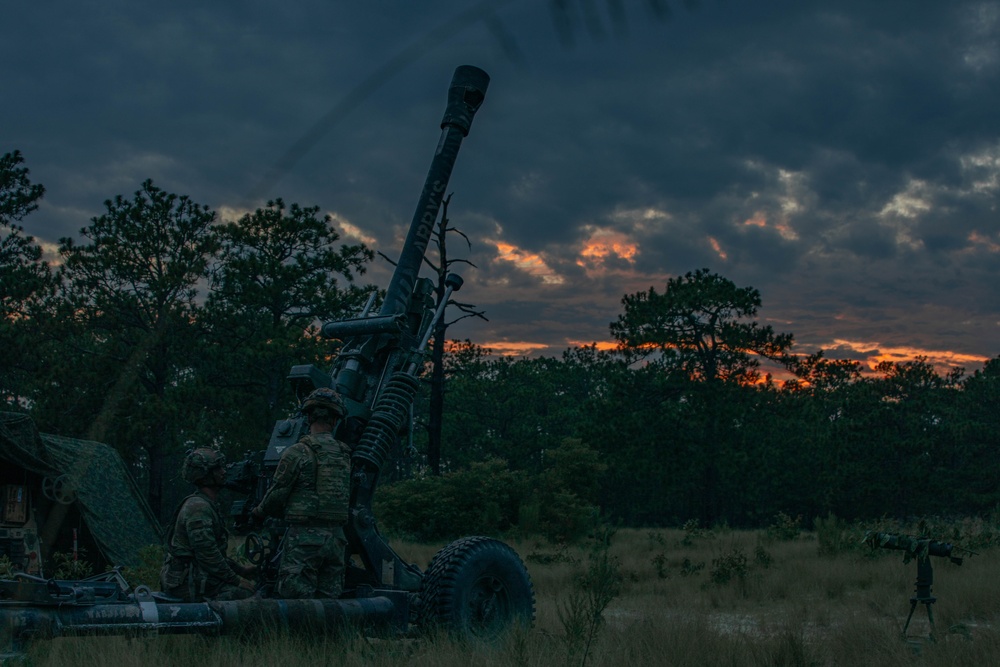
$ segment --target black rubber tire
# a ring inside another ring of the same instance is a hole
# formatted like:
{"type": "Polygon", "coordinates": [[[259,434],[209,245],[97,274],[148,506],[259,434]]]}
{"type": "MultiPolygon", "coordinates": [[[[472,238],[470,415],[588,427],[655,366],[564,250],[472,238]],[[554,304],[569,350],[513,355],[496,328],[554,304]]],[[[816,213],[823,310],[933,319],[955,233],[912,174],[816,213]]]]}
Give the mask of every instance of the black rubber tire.
{"type": "Polygon", "coordinates": [[[422,578],[418,609],[418,621],[422,629],[429,630],[439,628],[447,631],[457,638],[490,640],[499,636],[517,622],[529,627],[534,622],[535,608],[534,591],[527,569],[517,553],[510,546],[492,538],[478,536],[459,539],[440,550],[433,558],[422,578]]]}

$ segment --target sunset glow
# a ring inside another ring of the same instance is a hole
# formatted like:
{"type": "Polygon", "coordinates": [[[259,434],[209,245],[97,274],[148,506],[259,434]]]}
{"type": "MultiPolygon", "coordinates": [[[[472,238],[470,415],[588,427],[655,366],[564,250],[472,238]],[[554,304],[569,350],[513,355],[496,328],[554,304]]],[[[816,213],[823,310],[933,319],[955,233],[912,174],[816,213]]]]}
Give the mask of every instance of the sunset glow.
{"type": "Polygon", "coordinates": [[[721,246],[717,240],[712,237],[708,238],[709,243],[721,260],[727,260],[728,258],[727,254],[722,250],[721,246]]]}
{"type": "Polygon", "coordinates": [[[968,239],[970,243],[989,252],[1000,252],[1000,244],[985,236],[975,231],[974,231],[969,234],[968,239]]]}
{"type": "Polygon", "coordinates": [[[858,359],[870,369],[874,369],[878,363],[885,361],[900,363],[912,361],[919,357],[926,357],[928,362],[934,366],[939,372],[944,373],[955,367],[964,367],[982,364],[988,360],[988,356],[961,353],[944,350],[931,350],[914,347],[898,346],[888,346],[875,342],[835,339],[830,347],[839,350],[851,350],[859,353],[858,359]]]}
{"type": "Polygon", "coordinates": [[[589,237],[583,242],[583,246],[579,253],[580,257],[576,262],[577,265],[588,270],[603,268],[608,260],[619,259],[624,260],[630,264],[634,264],[638,251],[638,244],[625,234],[614,230],[601,228],[591,228],[589,237]]]}
{"type": "Polygon", "coordinates": [[[534,352],[540,352],[548,350],[549,345],[542,343],[535,343],[523,341],[491,341],[480,344],[485,348],[489,349],[494,355],[501,356],[519,356],[530,355],[534,352]]]}
{"type": "MultiPolygon", "coordinates": [[[[349,302],[373,291],[437,284],[438,272],[461,274],[464,285],[442,316],[453,336],[479,345],[491,340],[504,355],[561,356],[571,344],[613,349],[611,322],[651,287],[662,296],[673,282],[702,269],[760,301],[759,310],[743,319],[795,337],[795,355],[824,350],[827,359],[853,361],[871,378],[877,363],[927,358],[938,371],[964,367],[972,374],[1000,353],[1000,123],[993,121],[1000,96],[1000,0],[901,3],[892,11],[877,3],[796,2],[768,12],[724,2],[610,2],[459,3],[431,1],[401,12],[383,12],[380,4],[306,2],[299,11],[276,13],[257,3],[235,16],[219,3],[201,3],[198,23],[186,20],[183,6],[112,3],[81,40],[79,27],[92,14],[83,3],[62,3],[64,11],[46,11],[47,3],[11,3],[10,26],[45,25],[44,49],[33,30],[8,30],[9,51],[24,54],[5,90],[19,103],[0,106],[6,151],[23,153],[24,176],[45,195],[11,220],[39,245],[55,279],[69,279],[59,241],[88,244],[101,227],[141,200],[144,181],[155,182],[182,217],[181,198],[213,217],[211,232],[261,213],[312,211],[335,240],[322,277],[349,302]],[[475,104],[453,123],[460,99],[447,83],[458,63],[477,63],[475,104]],[[91,99],[97,89],[101,100],[128,100],[127,113],[85,113],[38,91],[57,91],[59,100],[91,99]],[[338,63],[371,63],[370,67],[329,67],[330,24],[353,37],[336,41],[338,63]],[[177,116],[177,109],[203,108],[205,90],[225,92],[211,98],[211,112],[177,116]],[[191,44],[214,45],[193,70],[191,44]],[[151,53],[155,54],[156,80],[147,83],[151,53]],[[288,53],[300,54],[290,75],[288,53]]],[[[205,257],[212,272],[191,285],[202,308],[240,251],[228,247],[205,257]]],[[[289,264],[315,252],[301,234],[273,253],[289,264]]],[[[263,250],[265,229],[232,241],[263,250]]],[[[137,255],[131,261],[144,269],[159,258],[137,255]]],[[[376,298],[365,314],[393,310],[376,298]]]]}
{"type": "Polygon", "coordinates": [[[512,244],[500,241],[494,241],[498,254],[498,259],[504,261],[513,263],[519,269],[541,279],[544,284],[562,284],[565,280],[549,267],[541,255],[521,250],[512,244]]]}
{"type": "MultiPolygon", "coordinates": [[[[775,230],[783,238],[787,240],[797,240],[800,236],[785,222],[769,223],[765,214],[760,211],[756,211],[752,217],[745,220],[742,223],[744,227],[755,227],[764,229],[769,228],[775,230]]],[[[719,253],[719,248],[713,246],[719,253]]],[[[724,252],[722,254],[724,259],[724,252]]]]}
{"type": "Polygon", "coordinates": [[[618,348],[618,344],[614,341],[588,341],[590,342],[582,341],[573,340],[567,341],[567,345],[572,348],[589,346],[594,345],[598,351],[611,351],[618,348]]]}

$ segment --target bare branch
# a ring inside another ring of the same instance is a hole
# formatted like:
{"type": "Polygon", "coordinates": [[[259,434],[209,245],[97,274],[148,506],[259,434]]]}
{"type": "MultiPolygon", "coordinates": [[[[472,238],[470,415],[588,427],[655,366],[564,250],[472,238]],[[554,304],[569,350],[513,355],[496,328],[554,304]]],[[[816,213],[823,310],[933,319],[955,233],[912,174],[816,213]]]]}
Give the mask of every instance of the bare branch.
{"type": "Polygon", "coordinates": [[[397,264],[397,262],[386,255],[382,252],[380,251],[376,251],[379,256],[380,256],[387,261],[393,266],[395,267],[397,264]]]}
{"type": "Polygon", "coordinates": [[[440,274],[441,270],[438,266],[431,262],[431,260],[425,255],[423,258],[424,263],[433,270],[436,274],[440,274]]]}
{"type": "Polygon", "coordinates": [[[469,313],[448,322],[445,325],[449,327],[462,320],[472,317],[478,317],[485,321],[489,321],[482,312],[477,312],[475,313],[469,313]]]}
{"type": "Polygon", "coordinates": [[[445,230],[447,232],[449,231],[454,232],[461,236],[466,242],[469,249],[471,250],[472,246],[471,242],[468,236],[463,232],[459,229],[454,227],[450,227],[445,230]]]}

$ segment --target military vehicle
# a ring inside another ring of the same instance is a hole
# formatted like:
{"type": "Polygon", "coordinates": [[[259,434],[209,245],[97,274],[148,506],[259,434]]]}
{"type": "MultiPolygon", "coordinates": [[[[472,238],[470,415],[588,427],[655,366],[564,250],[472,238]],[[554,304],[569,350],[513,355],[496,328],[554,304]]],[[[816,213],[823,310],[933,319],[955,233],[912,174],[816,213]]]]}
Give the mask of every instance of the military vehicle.
{"type": "MultiPolygon", "coordinates": [[[[328,372],[310,365],[292,367],[289,378],[300,399],[318,387],[334,387],[344,398],[349,413],[336,436],[353,445],[350,516],[345,531],[348,538],[348,567],[343,595],[338,599],[282,600],[270,598],[266,580],[260,596],[242,601],[182,603],[140,586],[133,591],[118,573],[85,581],[60,581],[20,574],[16,581],[0,582],[0,627],[5,627],[15,648],[26,639],[85,634],[236,633],[260,622],[272,627],[334,632],[348,624],[391,635],[440,626],[461,637],[493,637],[515,622],[530,624],[534,618],[534,592],[528,572],[516,552],[504,543],[482,535],[460,539],[442,549],[424,571],[400,558],[379,532],[371,504],[381,472],[405,427],[426,361],[426,346],[452,292],[462,287],[459,276],[449,277],[446,297],[435,305],[432,281],[418,276],[458,152],[484,99],[490,76],[474,66],[460,66],[453,75],[438,143],[401,253],[378,313],[371,313],[373,299],[357,318],[324,324],[322,335],[342,342],[333,368],[328,372]]],[[[282,451],[306,432],[306,421],[299,415],[276,423],[266,450],[230,467],[227,485],[249,495],[234,511],[241,520],[264,492],[282,451]]],[[[280,560],[282,526],[273,524],[247,535],[248,554],[268,572],[280,560]]]]}

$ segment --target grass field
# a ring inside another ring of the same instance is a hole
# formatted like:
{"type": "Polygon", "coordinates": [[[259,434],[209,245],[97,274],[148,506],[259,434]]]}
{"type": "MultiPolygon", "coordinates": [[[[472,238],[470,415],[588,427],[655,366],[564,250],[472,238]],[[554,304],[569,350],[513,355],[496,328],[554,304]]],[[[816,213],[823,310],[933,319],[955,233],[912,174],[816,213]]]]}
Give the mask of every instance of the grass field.
{"type": "MultiPolygon", "coordinates": [[[[26,660],[36,666],[265,665],[412,665],[468,667],[494,665],[555,667],[562,665],[879,665],[1000,665],[1000,551],[988,540],[972,533],[968,522],[939,537],[947,541],[968,535],[979,553],[958,566],[943,558],[933,558],[935,641],[930,641],[926,606],[918,603],[905,640],[902,636],[917,573],[916,560],[904,564],[902,552],[860,546],[863,529],[837,529],[836,535],[794,531],[619,530],[603,548],[600,542],[563,548],[531,540],[511,541],[527,564],[536,589],[537,611],[534,628],[518,628],[493,645],[455,643],[447,638],[386,640],[357,637],[337,640],[281,636],[257,637],[251,640],[181,636],[142,638],[64,638],[32,645],[26,660]]],[[[393,544],[404,558],[425,567],[440,545],[393,544]]]]}

